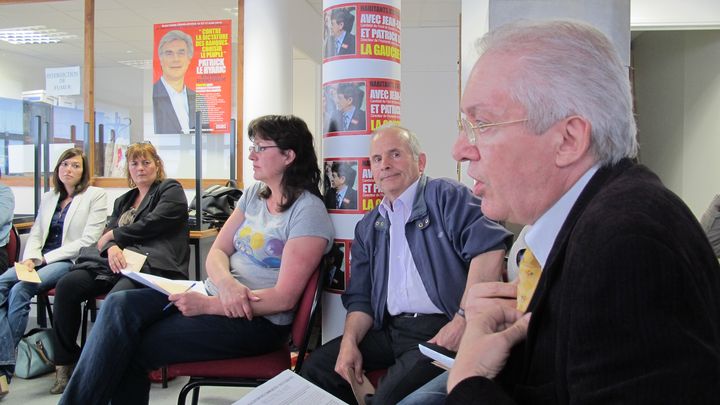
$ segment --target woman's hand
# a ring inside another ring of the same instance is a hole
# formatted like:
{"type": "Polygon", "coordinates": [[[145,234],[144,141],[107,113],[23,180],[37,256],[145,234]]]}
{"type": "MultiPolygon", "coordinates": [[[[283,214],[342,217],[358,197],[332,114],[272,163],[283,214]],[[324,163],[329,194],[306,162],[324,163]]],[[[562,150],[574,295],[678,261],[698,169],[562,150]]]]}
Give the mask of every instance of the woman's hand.
{"type": "Polygon", "coordinates": [[[120,270],[126,268],[127,264],[121,249],[117,246],[112,246],[107,252],[108,261],[110,269],[113,273],[120,273],[120,270]]]}
{"type": "Polygon", "coordinates": [[[206,314],[223,315],[222,307],[219,305],[213,305],[212,299],[217,301],[217,297],[209,297],[194,291],[176,294],[171,294],[168,298],[184,316],[188,316],[188,317],[206,314]],[[212,309],[216,306],[216,310],[212,309]]]}
{"type": "Polygon", "coordinates": [[[251,321],[253,315],[250,302],[256,302],[260,300],[250,289],[241,283],[234,279],[228,279],[228,281],[219,286],[219,297],[223,307],[225,316],[232,318],[244,317],[251,321]]]}
{"type": "Polygon", "coordinates": [[[112,230],[108,230],[105,234],[101,236],[97,243],[98,250],[102,250],[107,243],[113,240],[114,240],[114,235],[112,230]]]}
{"type": "Polygon", "coordinates": [[[35,263],[33,259],[28,259],[20,263],[26,266],[31,270],[35,268],[35,263]]]}

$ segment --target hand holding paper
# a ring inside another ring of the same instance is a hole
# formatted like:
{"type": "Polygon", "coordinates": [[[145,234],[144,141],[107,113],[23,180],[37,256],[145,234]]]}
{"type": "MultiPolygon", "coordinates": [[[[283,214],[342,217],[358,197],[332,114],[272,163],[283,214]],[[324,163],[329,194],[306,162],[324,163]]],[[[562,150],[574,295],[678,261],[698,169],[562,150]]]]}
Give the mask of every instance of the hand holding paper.
{"type": "Polygon", "coordinates": [[[147,258],[147,256],[133,251],[128,249],[123,249],[122,253],[126,263],[126,267],[122,270],[127,270],[136,272],[140,272],[147,258]]]}
{"type": "Polygon", "coordinates": [[[38,284],[42,282],[37,271],[19,262],[14,265],[16,271],[16,275],[19,280],[32,283],[36,283],[38,284]]]}

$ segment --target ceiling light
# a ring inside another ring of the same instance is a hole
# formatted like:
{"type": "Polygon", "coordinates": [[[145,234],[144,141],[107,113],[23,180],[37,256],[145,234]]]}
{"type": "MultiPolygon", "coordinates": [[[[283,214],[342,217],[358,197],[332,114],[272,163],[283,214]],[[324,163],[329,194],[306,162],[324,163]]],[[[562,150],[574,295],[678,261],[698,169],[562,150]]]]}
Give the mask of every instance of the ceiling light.
{"type": "Polygon", "coordinates": [[[118,61],[118,63],[143,70],[148,70],[152,69],[152,60],[147,59],[139,60],[141,59],[137,59],[135,60],[126,60],[118,61]]]}
{"type": "Polygon", "coordinates": [[[49,29],[46,27],[41,25],[39,26],[35,26],[17,27],[4,29],[0,29],[0,41],[4,41],[16,45],[43,44],[49,44],[61,42],[61,40],[75,38],[77,36],[58,31],[55,29],[49,29]]]}

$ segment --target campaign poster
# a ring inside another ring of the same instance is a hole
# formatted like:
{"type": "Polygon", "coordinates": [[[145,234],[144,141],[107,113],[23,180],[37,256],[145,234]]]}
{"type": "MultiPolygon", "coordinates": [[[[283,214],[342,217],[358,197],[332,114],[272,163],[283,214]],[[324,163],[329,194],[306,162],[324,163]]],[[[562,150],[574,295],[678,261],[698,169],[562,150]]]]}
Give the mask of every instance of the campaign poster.
{"type": "Polygon", "coordinates": [[[201,111],[201,120],[200,127],[205,133],[224,134],[230,132],[230,124],[232,100],[232,43],[231,20],[216,20],[164,23],[154,25],[153,86],[153,125],[155,134],[185,134],[194,133],[196,126],[196,111],[201,111]]]}
{"type": "Polygon", "coordinates": [[[329,212],[334,213],[363,213],[359,203],[361,196],[358,190],[358,169],[362,158],[329,158],[324,160],[324,171],[323,175],[324,181],[324,203],[329,212]]]}
{"type": "Polygon", "coordinates": [[[324,15],[324,36],[323,55],[325,59],[342,59],[355,57],[391,60],[399,63],[401,59],[400,44],[401,40],[400,31],[401,27],[400,10],[389,5],[374,3],[347,3],[340,6],[326,8],[324,15]]]}
{"type": "Polygon", "coordinates": [[[383,198],[383,195],[380,189],[375,182],[373,178],[369,159],[365,158],[360,160],[360,172],[361,174],[359,183],[360,197],[360,201],[361,207],[364,212],[370,211],[380,204],[383,198]]]}
{"type": "Polygon", "coordinates": [[[332,250],[333,254],[331,258],[331,267],[324,284],[327,291],[340,294],[344,293],[350,277],[351,249],[352,240],[338,239],[336,238],[334,242],[336,249],[332,250]]]}

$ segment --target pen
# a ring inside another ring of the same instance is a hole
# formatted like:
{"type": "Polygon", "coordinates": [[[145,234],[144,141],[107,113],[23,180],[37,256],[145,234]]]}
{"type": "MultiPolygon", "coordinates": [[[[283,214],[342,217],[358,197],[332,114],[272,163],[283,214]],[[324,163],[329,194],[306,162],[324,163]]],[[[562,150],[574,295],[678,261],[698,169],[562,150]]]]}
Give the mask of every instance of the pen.
{"type": "MultiPolygon", "coordinates": [[[[162,311],[165,311],[175,304],[171,301],[164,307],[162,311]]],[[[196,283],[197,282],[193,282],[189,287],[182,292],[183,293],[185,293],[192,289],[196,283]]]]}

